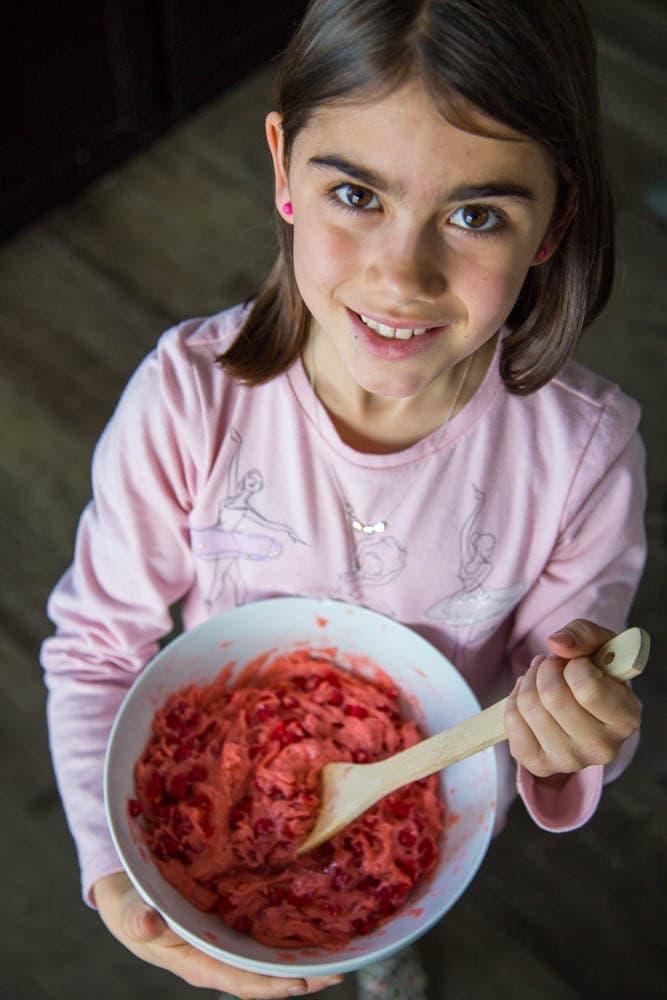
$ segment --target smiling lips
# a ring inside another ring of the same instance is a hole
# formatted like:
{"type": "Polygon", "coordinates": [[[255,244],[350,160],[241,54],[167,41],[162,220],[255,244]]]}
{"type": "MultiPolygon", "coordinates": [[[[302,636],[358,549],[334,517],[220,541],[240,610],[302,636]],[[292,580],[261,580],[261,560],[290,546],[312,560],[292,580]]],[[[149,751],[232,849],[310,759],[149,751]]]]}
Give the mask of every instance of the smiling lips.
{"type": "Polygon", "coordinates": [[[424,327],[390,326],[372,319],[362,314],[357,314],[364,325],[374,332],[387,339],[410,340],[413,336],[418,337],[438,328],[437,326],[424,327]]]}

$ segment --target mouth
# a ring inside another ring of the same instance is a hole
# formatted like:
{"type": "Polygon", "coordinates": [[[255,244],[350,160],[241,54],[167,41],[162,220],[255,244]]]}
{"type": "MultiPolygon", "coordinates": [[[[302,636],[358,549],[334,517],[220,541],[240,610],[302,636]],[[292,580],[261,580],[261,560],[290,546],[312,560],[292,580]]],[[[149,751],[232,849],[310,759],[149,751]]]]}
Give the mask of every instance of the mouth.
{"type": "Polygon", "coordinates": [[[391,325],[372,318],[364,314],[356,313],[358,317],[364,325],[375,333],[384,338],[390,340],[395,339],[404,341],[408,341],[414,337],[420,337],[432,331],[440,328],[441,324],[428,326],[421,326],[407,322],[401,322],[400,325],[391,325]]]}

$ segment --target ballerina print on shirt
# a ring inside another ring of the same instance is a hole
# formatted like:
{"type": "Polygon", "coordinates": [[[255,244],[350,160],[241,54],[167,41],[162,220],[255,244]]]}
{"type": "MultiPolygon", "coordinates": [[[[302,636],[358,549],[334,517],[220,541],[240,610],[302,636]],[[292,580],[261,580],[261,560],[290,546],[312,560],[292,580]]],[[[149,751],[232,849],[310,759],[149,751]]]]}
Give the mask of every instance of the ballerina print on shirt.
{"type": "Polygon", "coordinates": [[[339,589],[344,592],[353,592],[359,583],[368,586],[381,586],[393,581],[405,568],[407,556],[404,546],[393,536],[384,534],[354,535],[353,540],[357,567],[344,573],[339,578],[339,589]]]}
{"type": "Polygon", "coordinates": [[[453,659],[460,667],[467,646],[475,639],[479,641],[485,633],[491,631],[496,620],[507,615],[528,589],[528,584],[523,581],[501,588],[488,588],[484,585],[494,567],[492,559],[496,544],[496,536],[488,531],[479,531],[476,526],[486,499],[485,492],[472,485],[474,501],[473,506],[459,533],[459,566],[458,577],[461,583],[460,589],[433,605],[426,613],[426,617],[436,620],[459,630],[456,651],[453,659]]]}
{"type": "Polygon", "coordinates": [[[220,501],[217,522],[211,527],[190,529],[191,548],[195,556],[212,564],[211,581],[205,603],[209,612],[222,597],[227,588],[231,588],[235,605],[240,606],[247,601],[247,587],[243,573],[243,561],[266,561],[278,558],[283,551],[283,545],[270,533],[284,533],[296,544],[306,544],[289,525],[268,518],[257,509],[255,497],[264,489],[264,478],[258,469],[250,469],[241,476],[239,472],[240,454],[243,440],[236,428],[232,427],[230,433],[234,447],[227,479],[227,496],[220,501]],[[257,525],[264,529],[260,534],[253,528],[257,525]]]}

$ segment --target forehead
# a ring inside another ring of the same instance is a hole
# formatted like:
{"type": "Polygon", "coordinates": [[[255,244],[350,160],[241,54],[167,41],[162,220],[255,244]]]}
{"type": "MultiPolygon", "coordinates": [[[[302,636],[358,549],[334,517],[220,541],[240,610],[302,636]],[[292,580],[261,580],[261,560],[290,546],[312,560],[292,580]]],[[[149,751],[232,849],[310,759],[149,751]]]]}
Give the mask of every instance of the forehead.
{"type": "Polygon", "coordinates": [[[450,120],[442,106],[437,104],[422,84],[412,81],[384,96],[340,101],[319,108],[296,137],[292,149],[293,158],[306,159],[327,150],[356,161],[371,162],[398,181],[413,174],[432,175],[435,181],[439,175],[489,174],[489,170],[508,177],[528,176],[533,183],[540,182],[551,188],[556,172],[550,156],[538,143],[483,113],[462,99],[457,102],[450,120]]]}

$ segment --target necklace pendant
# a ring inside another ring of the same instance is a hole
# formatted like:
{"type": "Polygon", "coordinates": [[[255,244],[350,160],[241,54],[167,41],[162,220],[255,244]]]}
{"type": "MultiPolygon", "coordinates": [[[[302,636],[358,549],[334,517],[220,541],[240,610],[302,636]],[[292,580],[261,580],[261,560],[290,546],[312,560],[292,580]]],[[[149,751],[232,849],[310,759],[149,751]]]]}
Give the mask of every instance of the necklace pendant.
{"type": "Polygon", "coordinates": [[[360,533],[367,534],[381,533],[385,531],[387,525],[386,521],[379,521],[372,524],[367,524],[355,518],[353,518],[351,522],[354,530],[360,533]]]}

